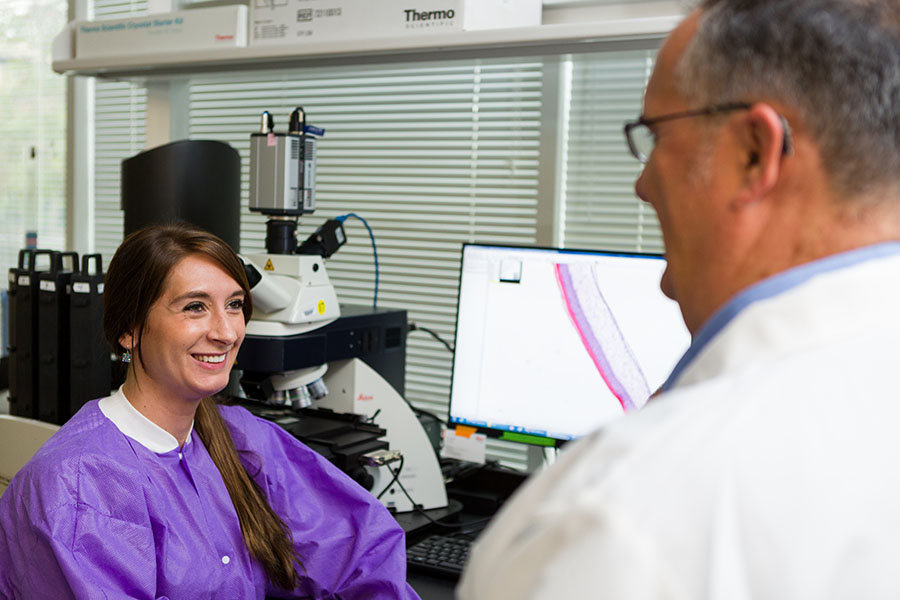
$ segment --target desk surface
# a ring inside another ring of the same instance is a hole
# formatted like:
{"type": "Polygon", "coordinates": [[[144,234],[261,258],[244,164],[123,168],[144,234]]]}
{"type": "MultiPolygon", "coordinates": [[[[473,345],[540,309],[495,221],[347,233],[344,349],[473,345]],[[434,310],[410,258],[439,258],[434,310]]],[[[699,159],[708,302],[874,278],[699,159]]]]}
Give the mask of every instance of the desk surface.
{"type": "Polygon", "coordinates": [[[422,600],[454,600],[455,596],[454,591],[456,586],[456,582],[446,579],[438,578],[419,573],[410,572],[407,580],[411,587],[415,590],[422,600]]]}

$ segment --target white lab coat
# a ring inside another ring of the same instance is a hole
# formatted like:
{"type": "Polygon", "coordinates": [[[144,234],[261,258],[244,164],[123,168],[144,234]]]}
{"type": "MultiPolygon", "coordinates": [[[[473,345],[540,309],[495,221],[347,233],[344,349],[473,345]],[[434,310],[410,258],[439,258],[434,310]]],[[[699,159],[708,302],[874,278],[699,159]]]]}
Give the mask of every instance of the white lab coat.
{"type": "Polygon", "coordinates": [[[531,481],[501,513],[477,543],[458,590],[460,599],[643,599],[726,600],[759,599],[900,598],[900,255],[895,254],[820,273],[771,297],[751,302],[718,331],[680,374],[673,388],[639,412],[572,446],[553,467],[531,481]]]}

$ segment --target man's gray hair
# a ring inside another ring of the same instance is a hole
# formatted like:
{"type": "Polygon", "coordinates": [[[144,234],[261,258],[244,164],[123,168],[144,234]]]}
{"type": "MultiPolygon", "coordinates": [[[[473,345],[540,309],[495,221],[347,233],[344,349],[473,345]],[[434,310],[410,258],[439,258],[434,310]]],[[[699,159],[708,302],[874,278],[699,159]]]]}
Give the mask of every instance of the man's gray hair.
{"type": "Polygon", "coordinates": [[[705,0],[700,3],[701,16],[697,32],[679,63],[677,74],[684,97],[699,103],[720,103],[734,101],[777,101],[796,110],[820,147],[824,163],[840,192],[853,194],[900,182],[900,2],[896,0],[705,0]]]}

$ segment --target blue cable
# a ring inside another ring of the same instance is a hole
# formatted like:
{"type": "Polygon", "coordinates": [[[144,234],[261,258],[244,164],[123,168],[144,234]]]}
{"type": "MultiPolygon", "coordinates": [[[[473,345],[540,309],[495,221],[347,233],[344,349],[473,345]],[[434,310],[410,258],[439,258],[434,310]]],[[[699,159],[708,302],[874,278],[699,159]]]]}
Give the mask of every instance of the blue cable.
{"type": "Polygon", "coordinates": [[[371,240],[374,260],[375,276],[373,302],[373,310],[377,309],[377,300],[379,276],[379,269],[375,238],[372,229],[364,218],[354,213],[348,213],[334,218],[342,224],[349,218],[352,217],[361,221],[368,231],[371,240]]]}

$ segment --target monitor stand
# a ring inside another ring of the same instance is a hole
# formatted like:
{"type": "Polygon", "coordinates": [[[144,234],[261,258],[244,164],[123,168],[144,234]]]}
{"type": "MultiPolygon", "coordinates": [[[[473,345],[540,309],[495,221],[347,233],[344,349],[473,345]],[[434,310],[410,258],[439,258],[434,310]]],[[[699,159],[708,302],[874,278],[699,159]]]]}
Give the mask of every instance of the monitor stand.
{"type": "Polygon", "coordinates": [[[534,474],[550,466],[555,462],[557,455],[557,449],[553,447],[549,447],[529,445],[526,451],[526,469],[529,474],[534,474]]]}

